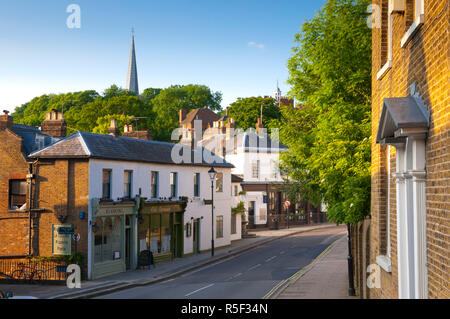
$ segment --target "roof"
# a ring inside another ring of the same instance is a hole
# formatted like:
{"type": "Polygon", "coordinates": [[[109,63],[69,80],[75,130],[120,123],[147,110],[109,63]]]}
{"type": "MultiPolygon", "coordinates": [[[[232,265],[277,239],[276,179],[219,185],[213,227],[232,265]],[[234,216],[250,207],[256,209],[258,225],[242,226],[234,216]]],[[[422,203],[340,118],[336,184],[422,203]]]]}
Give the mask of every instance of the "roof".
{"type": "Polygon", "coordinates": [[[393,142],[393,139],[397,139],[400,137],[395,136],[395,132],[400,129],[415,128],[429,128],[429,122],[430,114],[421,100],[417,97],[409,96],[410,97],[390,98],[385,98],[383,102],[383,106],[380,118],[376,140],[377,144],[388,141],[389,143],[393,142]]]}
{"type": "Polygon", "coordinates": [[[279,141],[275,140],[272,140],[269,135],[270,134],[265,134],[261,136],[260,136],[255,132],[249,132],[244,135],[244,141],[243,145],[246,149],[248,148],[252,149],[254,148],[263,149],[267,148],[276,149],[288,149],[288,147],[279,141]]]}
{"type": "Polygon", "coordinates": [[[149,140],[143,140],[125,137],[121,136],[117,137],[110,135],[97,134],[82,132],[77,132],[44,149],[31,154],[30,158],[95,158],[100,159],[167,164],[202,166],[211,166],[218,167],[233,168],[233,165],[214,155],[213,163],[206,162],[202,157],[201,163],[195,163],[194,159],[195,155],[199,156],[199,151],[203,152],[203,148],[193,151],[190,146],[149,140]],[[174,151],[174,155],[179,155],[179,161],[175,158],[176,162],[172,157],[172,151],[175,146],[180,148],[174,151]],[[184,161],[184,153],[187,159],[184,161]]]}
{"type": "Polygon", "coordinates": [[[208,122],[203,125],[211,124],[219,119],[219,116],[211,110],[207,108],[200,108],[190,111],[186,116],[186,118],[179,124],[186,124],[193,123],[194,120],[198,118],[200,120],[208,122]]]}
{"type": "Polygon", "coordinates": [[[232,183],[239,183],[243,182],[243,178],[242,175],[231,174],[231,179],[232,183]]]}
{"type": "Polygon", "coordinates": [[[57,138],[44,134],[40,129],[36,127],[19,124],[13,124],[13,128],[12,131],[17,135],[21,137],[23,142],[23,147],[22,151],[26,157],[36,149],[36,137],[39,136],[43,139],[44,146],[47,146],[54,142],[57,138]]]}

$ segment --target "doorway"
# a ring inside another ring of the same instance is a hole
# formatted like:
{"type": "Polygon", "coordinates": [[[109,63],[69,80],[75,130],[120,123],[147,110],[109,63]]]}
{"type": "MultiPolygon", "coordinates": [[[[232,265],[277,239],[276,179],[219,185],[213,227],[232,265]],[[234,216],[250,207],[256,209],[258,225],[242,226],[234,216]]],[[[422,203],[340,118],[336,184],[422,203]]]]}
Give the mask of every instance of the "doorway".
{"type": "Polygon", "coordinates": [[[199,227],[200,227],[199,219],[195,219],[193,223],[193,253],[195,254],[199,253],[200,249],[199,248],[199,238],[200,231],[199,227]]]}
{"type": "Polygon", "coordinates": [[[126,215],[125,237],[125,254],[126,268],[128,271],[131,267],[131,234],[130,217],[126,215]]]}

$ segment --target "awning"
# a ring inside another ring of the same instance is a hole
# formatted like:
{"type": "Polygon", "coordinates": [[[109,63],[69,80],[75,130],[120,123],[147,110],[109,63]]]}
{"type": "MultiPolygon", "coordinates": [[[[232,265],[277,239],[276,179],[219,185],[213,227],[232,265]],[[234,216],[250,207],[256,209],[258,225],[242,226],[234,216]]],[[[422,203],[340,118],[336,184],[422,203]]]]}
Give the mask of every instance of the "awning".
{"type": "Polygon", "coordinates": [[[426,107],[420,99],[416,97],[410,96],[411,97],[391,98],[385,98],[383,104],[376,140],[377,143],[386,144],[391,144],[404,143],[408,134],[399,133],[399,131],[409,131],[406,129],[421,129],[424,131],[428,130],[429,124],[430,114],[426,107]]]}

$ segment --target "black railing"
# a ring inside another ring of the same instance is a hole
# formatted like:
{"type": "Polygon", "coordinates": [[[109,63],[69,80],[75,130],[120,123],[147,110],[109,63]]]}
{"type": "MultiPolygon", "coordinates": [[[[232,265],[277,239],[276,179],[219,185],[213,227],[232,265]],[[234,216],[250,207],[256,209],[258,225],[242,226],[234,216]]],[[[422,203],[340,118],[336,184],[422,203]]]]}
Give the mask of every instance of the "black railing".
{"type": "Polygon", "coordinates": [[[323,223],[327,222],[327,218],[326,213],[320,212],[313,212],[308,215],[304,214],[293,214],[289,215],[285,214],[269,214],[266,219],[266,224],[261,224],[259,217],[252,216],[248,216],[248,229],[253,229],[261,227],[266,227],[275,229],[284,228],[295,226],[313,224],[323,223]]]}
{"type": "Polygon", "coordinates": [[[17,282],[28,283],[39,283],[61,281],[65,281],[67,277],[66,271],[68,263],[62,260],[46,260],[23,258],[12,258],[0,257],[0,280],[17,283],[17,282]]]}

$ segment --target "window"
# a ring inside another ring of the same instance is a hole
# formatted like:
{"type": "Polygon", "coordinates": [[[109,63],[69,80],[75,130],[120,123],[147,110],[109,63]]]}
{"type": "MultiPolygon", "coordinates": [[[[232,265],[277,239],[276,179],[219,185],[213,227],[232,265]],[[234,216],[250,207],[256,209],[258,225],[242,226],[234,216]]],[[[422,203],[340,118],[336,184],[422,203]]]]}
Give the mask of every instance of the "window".
{"type": "Polygon", "coordinates": [[[234,185],[234,196],[238,196],[238,186],[236,185],[234,185]]]}
{"type": "Polygon", "coordinates": [[[194,197],[199,197],[200,195],[200,173],[194,173],[194,197]]]}
{"type": "Polygon", "coordinates": [[[132,194],[132,171],[124,171],[124,198],[131,198],[132,194]]]}
{"type": "Polygon", "coordinates": [[[216,192],[223,192],[223,173],[217,173],[216,176],[216,192]]]}
{"type": "Polygon", "coordinates": [[[381,56],[380,65],[380,70],[377,75],[377,79],[380,80],[387,72],[387,71],[391,69],[392,65],[392,16],[389,10],[389,0],[383,0],[382,2],[381,15],[382,13],[381,42],[381,51],[380,58],[381,56]]]}
{"type": "Polygon", "coordinates": [[[26,180],[10,180],[9,183],[9,209],[13,210],[26,209],[26,200],[27,188],[27,184],[26,180]]]}
{"type": "Polygon", "coordinates": [[[272,178],[277,179],[278,177],[278,165],[276,161],[275,160],[271,160],[272,168],[272,178]]]}
{"type": "Polygon", "coordinates": [[[151,198],[154,198],[152,199],[158,198],[159,192],[159,172],[157,171],[152,171],[151,174],[151,198]]]}
{"type": "Polygon", "coordinates": [[[103,170],[103,178],[102,197],[104,199],[111,199],[111,170],[107,169],[103,170]]]}
{"type": "Polygon", "coordinates": [[[216,219],[216,238],[223,238],[223,216],[217,216],[216,219]]]}
{"type": "Polygon", "coordinates": [[[425,7],[424,6],[424,0],[415,0],[411,1],[407,1],[406,14],[406,27],[408,28],[406,32],[401,40],[401,47],[404,48],[409,42],[424,22],[425,7]]]}
{"type": "Polygon", "coordinates": [[[170,175],[170,193],[172,198],[174,198],[178,196],[177,193],[177,173],[175,172],[171,172],[170,175]]]}
{"type": "Polygon", "coordinates": [[[45,145],[45,140],[44,136],[36,136],[35,141],[35,149],[36,151],[39,150],[43,149],[45,145]]]}
{"type": "Polygon", "coordinates": [[[231,234],[236,234],[237,232],[236,227],[237,217],[236,219],[236,214],[232,214],[231,217],[231,234]]]}
{"type": "Polygon", "coordinates": [[[95,219],[96,230],[94,230],[94,262],[97,263],[114,260],[114,252],[121,252],[121,232],[123,220],[123,217],[119,216],[114,217],[99,217],[95,219]]]}
{"type": "Polygon", "coordinates": [[[260,161],[258,160],[254,160],[252,163],[252,177],[255,178],[259,178],[260,168],[260,161]]]}

